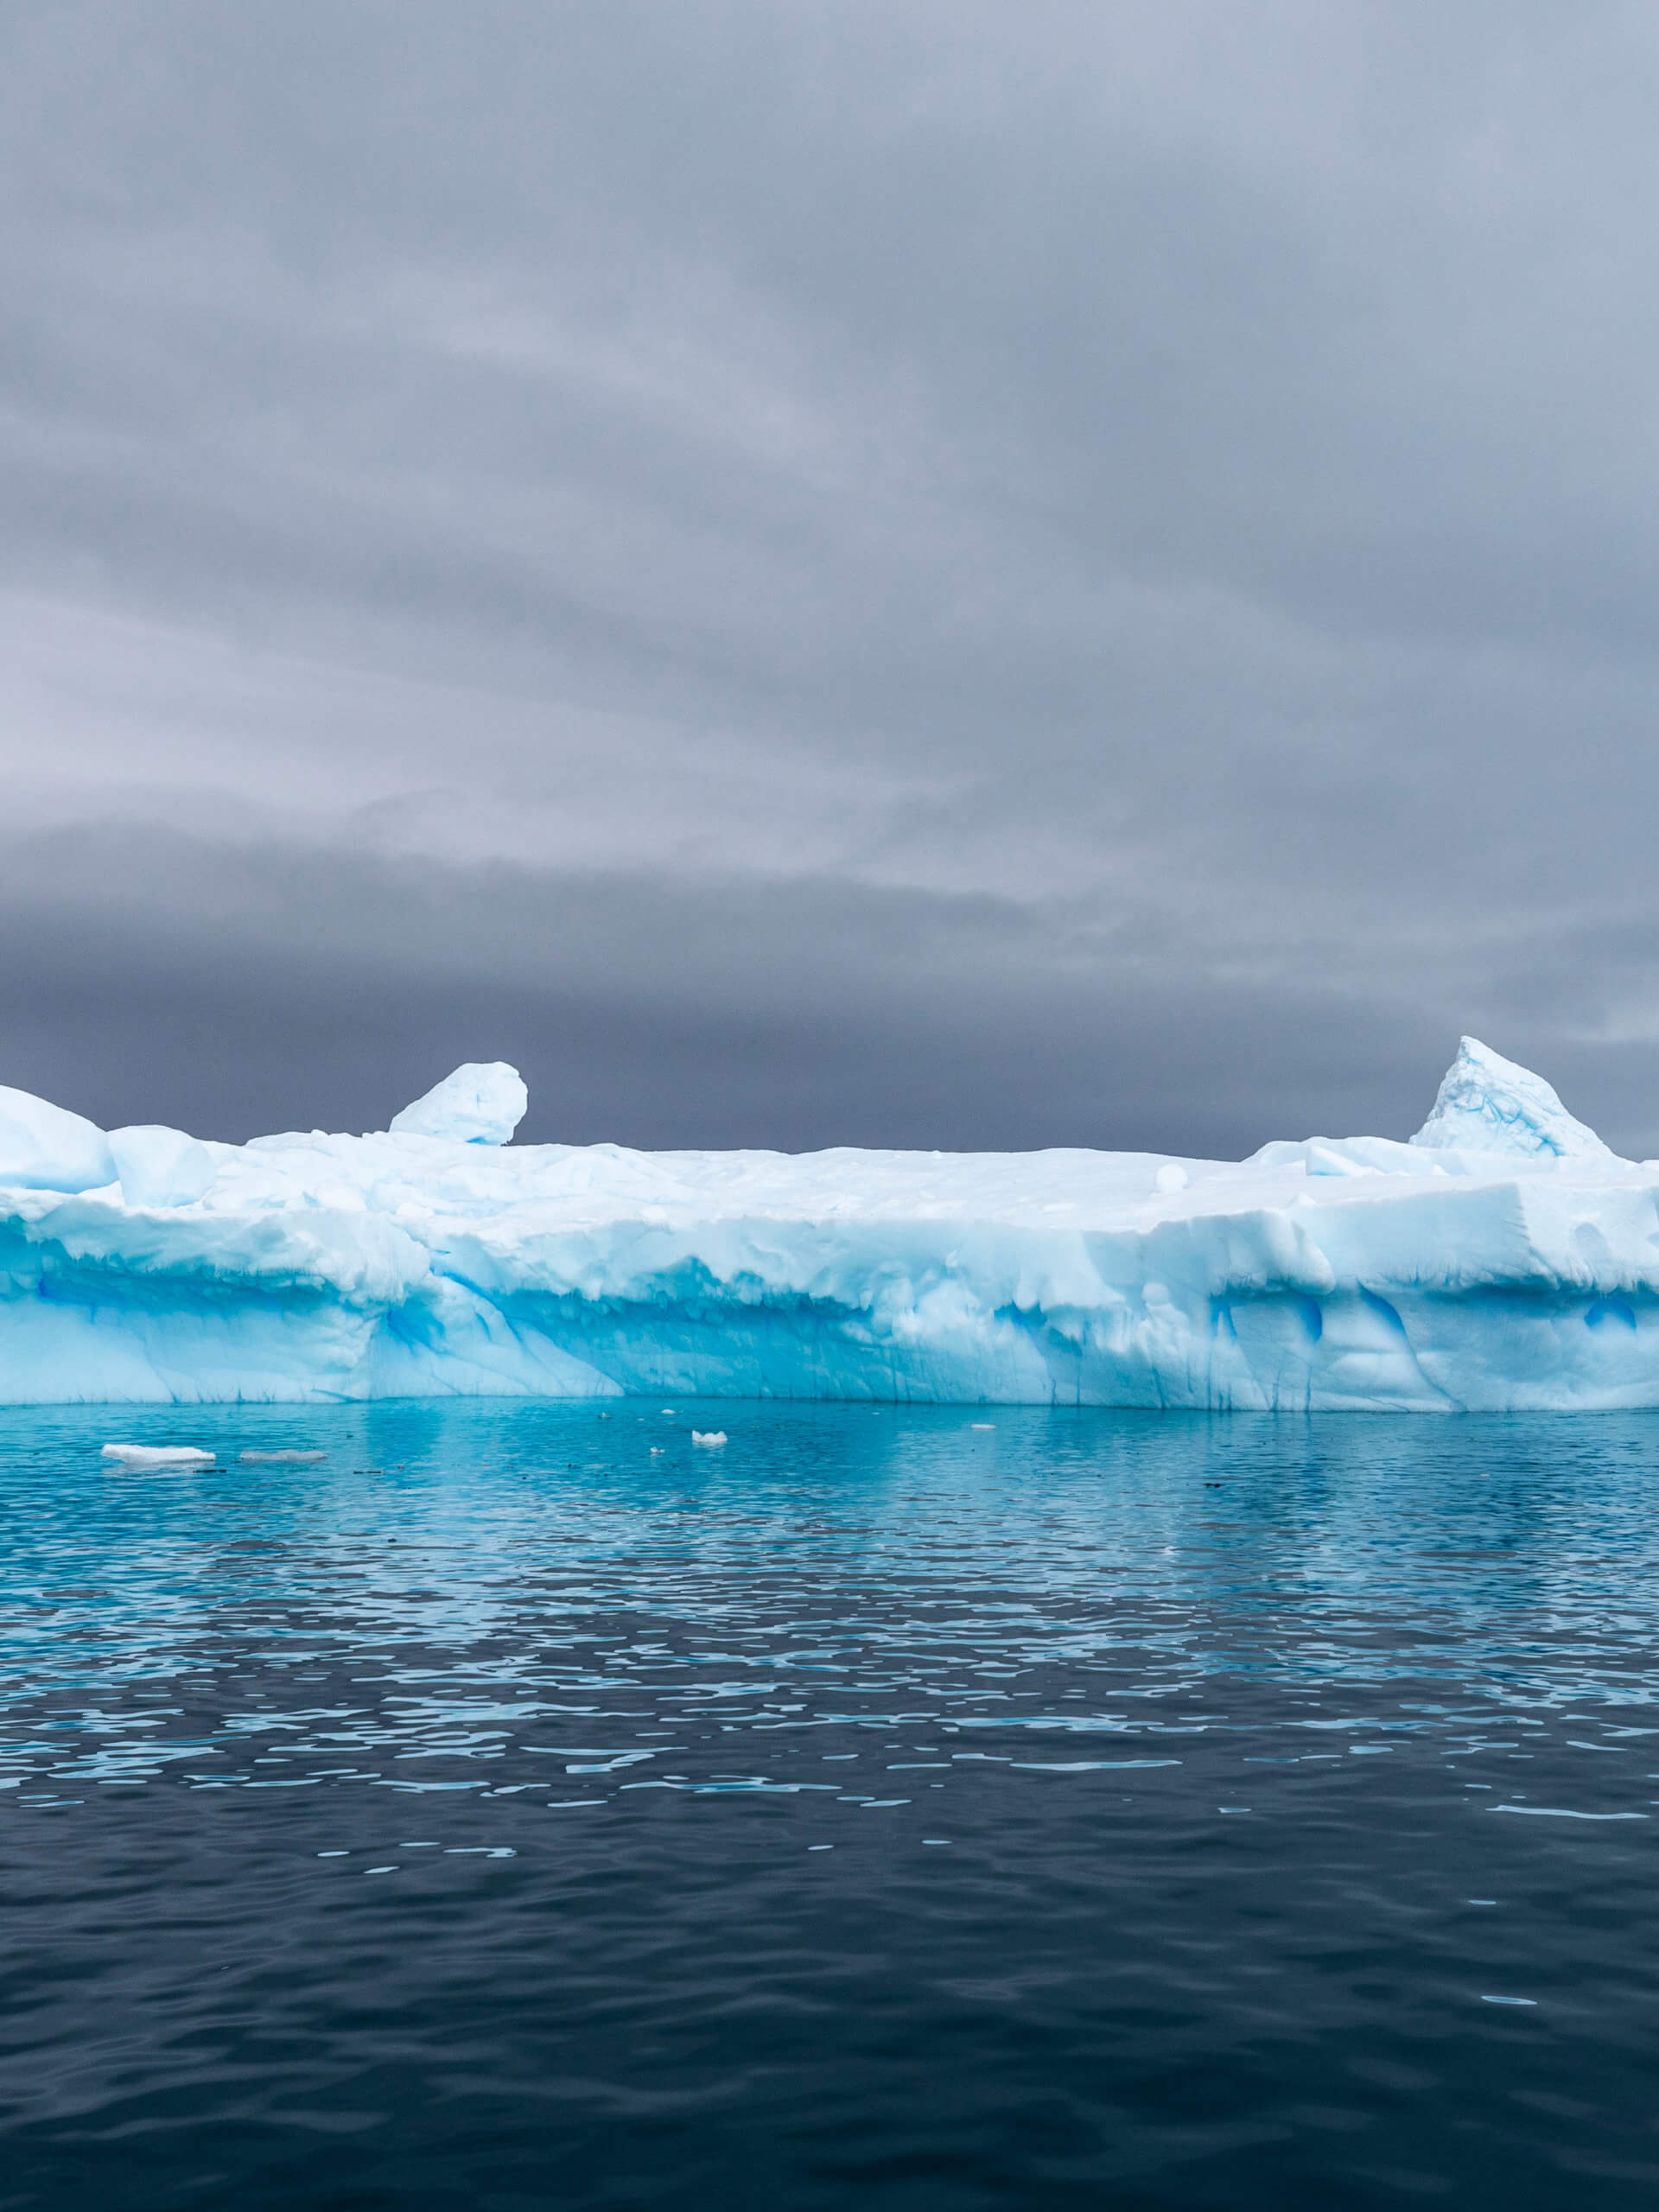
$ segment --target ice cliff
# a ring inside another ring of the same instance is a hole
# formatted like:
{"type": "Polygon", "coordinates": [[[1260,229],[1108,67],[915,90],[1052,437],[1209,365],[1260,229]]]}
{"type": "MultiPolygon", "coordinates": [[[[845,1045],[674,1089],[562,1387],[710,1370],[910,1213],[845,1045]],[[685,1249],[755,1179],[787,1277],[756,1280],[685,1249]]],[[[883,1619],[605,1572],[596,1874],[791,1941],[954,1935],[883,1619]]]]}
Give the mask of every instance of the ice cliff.
{"type": "Polygon", "coordinates": [[[1465,1038],[1426,1125],[1408,1144],[1371,1136],[1271,1143],[1243,1164],[1067,1149],[1021,1155],[873,1152],[640,1154],[615,1147],[508,1146],[526,1101],[517,1071],[500,1065],[463,1067],[377,1134],[270,1135],[237,1147],[151,1126],[105,1131],[28,1093],[0,1089],[0,1402],[306,1400],[461,1393],[604,1395],[631,1391],[1212,1408],[1587,1408],[1659,1405],[1659,1164],[1620,1160],[1536,1077],[1465,1038]]]}

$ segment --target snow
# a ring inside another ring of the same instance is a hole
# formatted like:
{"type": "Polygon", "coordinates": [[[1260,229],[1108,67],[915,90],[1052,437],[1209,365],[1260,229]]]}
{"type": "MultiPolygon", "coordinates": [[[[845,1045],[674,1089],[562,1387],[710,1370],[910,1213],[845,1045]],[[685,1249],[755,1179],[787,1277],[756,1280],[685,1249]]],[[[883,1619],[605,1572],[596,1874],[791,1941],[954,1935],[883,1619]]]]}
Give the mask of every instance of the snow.
{"type": "Polygon", "coordinates": [[[528,1090],[517,1070],[505,1063],[467,1064],[456,1069],[441,1083],[394,1116],[390,1125],[391,1134],[429,1138],[443,1141],[497,1146],[508,1143],[528,1108],[528,1090]]]}
{"type": "Polygon", "coordinates": [[[316,1401],[439,1395],[760,1396],[1111,1405],[1202,1410],[1567,1408],[1659,1406],[1659,1164],[1618,1160],[1537,1078],[1467,1039],[1417,1139],[1315,1136],[1268,1144],[1243,1163],[1082,1150],[979,1155],[862,1151],[644,1154],[613,1146],[505,1145],[524,1090],[510,1070],[465,1068],[420,1104],[450,1132],[288,1133],[231,1147],[152,1129],[101,1132],[22,1092],[0,1093],[0,1402],[316,1401]]]}

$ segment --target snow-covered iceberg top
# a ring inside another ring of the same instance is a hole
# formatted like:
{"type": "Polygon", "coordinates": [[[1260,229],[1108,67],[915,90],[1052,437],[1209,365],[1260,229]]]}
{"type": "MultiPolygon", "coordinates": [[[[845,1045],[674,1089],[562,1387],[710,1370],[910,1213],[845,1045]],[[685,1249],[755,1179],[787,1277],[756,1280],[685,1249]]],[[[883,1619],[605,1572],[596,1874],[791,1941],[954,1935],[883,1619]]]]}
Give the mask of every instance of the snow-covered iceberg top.
{"type": "Polygon", "coordinates": [[[506,1063],[465,1064],[393,1117],[390,1126],[391,1134],[426,1136],[452,1142],[499,1145],[508,1143],[528,1108],[528,1090],[518,1071],[506,1063]]]}
{"type": "Polygon", "coordinates": [[[1077,1150],[981,1155],[858,1151],[641,1154],[613,1146],[509,1145],[526,1099],[518,1075],[503,1064],[461,1068],[379,1133],[276,1135],[232,1147],[150,1126],[110,1132],[20,1091],[0,1091],[0,1401],[313,1400],[456,1393],[605,1395],[630,1391],[1251,1409],[1659,1407],[1659,1165],[1618,1160],[1540,1078],[1465,1038],[1426,1125],[1409,1143],[1371,1136],[1274,1142],[1242,1163],[1077,1150]]]}

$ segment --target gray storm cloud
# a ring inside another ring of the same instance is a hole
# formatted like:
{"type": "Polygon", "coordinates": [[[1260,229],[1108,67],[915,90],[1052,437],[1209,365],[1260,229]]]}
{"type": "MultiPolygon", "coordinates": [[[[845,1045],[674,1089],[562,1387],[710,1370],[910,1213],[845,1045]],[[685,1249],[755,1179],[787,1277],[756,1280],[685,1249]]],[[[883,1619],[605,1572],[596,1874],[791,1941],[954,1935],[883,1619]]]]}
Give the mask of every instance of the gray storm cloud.
{"type": "Polygon", "coordinates": [[[755,6],[73,5],[11,8],[1,25],[0,693],[4,1076],[111,1122],[168,1119],[227,1136],[282,1122],[370,1127],[460,1058],[512,1058],[531,1080],[530,1135],[670,1142],[1147,1143],[1228,1152],[1305,1129],[1414,1127],[1460,1029],[1541,1067],[1622,1152],[1659,1152],[1652,609],[1659,582],[1653,131],[1659,28],[1637,8],[755,6]]]}

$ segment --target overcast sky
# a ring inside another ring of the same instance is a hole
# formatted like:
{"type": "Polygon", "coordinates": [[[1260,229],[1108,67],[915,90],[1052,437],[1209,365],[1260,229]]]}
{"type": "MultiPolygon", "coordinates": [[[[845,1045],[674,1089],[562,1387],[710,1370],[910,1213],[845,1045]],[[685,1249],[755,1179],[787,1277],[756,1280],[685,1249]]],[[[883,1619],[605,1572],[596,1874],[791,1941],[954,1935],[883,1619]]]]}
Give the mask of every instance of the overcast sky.
{"type": "Polygon", "coordinates": [[[112,1123],[165,1119],[212,1135],[377,1125],[462,1058],[512,1059],[531,1088],[525,1136],[662,1144],[1122,1145],[1236,1154],[1274,1135],[1414,1128],[1462,1029],[1539,1068],[1620,1150],[1659,1154],[1659,16],[1650,5],[1007,1],[490,0],[11,0],[0,16],[0,1077],[112,1123]]]}

